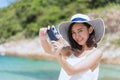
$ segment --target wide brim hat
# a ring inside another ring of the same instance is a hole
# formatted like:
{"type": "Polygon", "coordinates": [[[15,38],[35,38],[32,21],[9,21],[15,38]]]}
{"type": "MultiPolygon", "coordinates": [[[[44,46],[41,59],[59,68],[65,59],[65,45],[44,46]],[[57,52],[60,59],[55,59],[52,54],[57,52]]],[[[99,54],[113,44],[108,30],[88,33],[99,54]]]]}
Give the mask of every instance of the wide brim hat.
{"type": "Polygon", "coordinates": [[[76,14],[74,15],[73,15],[70,21],[66,21],[59,24],[58,27],[59,32],[65,40],[69,43],[68,34],[68,30],[71,24],[75,22],[76,23],[81,23],[85,22],[91,25],[92,25],[93,28],[95,32],[95,36],[96,40],[97,43],[101,41],[104,35],[105,31],[105,26],[103,21],[102,18],[92,19],[90,19],[87,15],[81,14],[76,14]]]}

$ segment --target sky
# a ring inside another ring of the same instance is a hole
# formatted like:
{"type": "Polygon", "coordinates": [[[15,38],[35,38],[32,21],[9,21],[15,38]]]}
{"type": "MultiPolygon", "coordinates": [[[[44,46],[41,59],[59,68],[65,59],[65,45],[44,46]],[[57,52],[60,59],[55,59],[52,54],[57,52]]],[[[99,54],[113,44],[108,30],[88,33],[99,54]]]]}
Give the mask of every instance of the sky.
{"type": "Polygon", "coordinates": [[[13,2],[16,0],[0,0],[0,8],[3,8],[8,6],[13,2]]]}

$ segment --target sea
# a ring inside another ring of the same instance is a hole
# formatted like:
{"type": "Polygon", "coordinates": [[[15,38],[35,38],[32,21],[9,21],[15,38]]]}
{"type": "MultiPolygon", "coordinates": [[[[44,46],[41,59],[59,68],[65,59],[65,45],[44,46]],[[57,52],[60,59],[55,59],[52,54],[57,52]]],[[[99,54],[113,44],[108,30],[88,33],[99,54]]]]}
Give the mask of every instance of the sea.
{"type": "MultiPolygon", "coordinates": [[[[59,75],[60,70],[60,66],[57,61],[51,60],[47,60],[35,59],[22,57],[8,56],[2,56],[1,54],[0,59],[0,80],[57,80],[59,75]]],[[[99,80],[120,80],[120,65],[116,64],[117,65],[113,64],[109,64],[101,63],[100,65],[100,69],[99,80]]]]}

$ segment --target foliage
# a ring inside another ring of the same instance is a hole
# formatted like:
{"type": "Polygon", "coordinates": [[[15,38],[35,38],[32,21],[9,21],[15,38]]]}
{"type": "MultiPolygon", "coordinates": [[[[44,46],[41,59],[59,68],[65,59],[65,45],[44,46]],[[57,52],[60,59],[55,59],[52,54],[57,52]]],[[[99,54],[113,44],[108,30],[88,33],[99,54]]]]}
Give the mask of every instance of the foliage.
{"type": "MultiPolygon", "coordinates": [[[[85,13],[92,8],[104,6],[97,3],[103,3],[104,0],[98,0],[96,3],[95,0],[61,0],[26,0],[16,0],[16,2],[9,6],[10,7],[0,9],[0,43],[6,41],[6,39],[8,39],[12,37],[10,36],[15,36],[21,34],[19,33],[23,34],[20,36],[24,36],[26,38],[32,38],[38,35],[39,29],[40,27],[44,27],[50,25],[58,25],[61,21],[68,20],[69,20],[70,16],[76,13],[85,13]],[[89,7],[91,6],[96,6],[94,7],[89,7]]],[[[115,2],[118,0],[114,0],[115,2]]],[[[112,0],[109,1],[112,2],[112,0]]],[[[118,1],[119,3],[119,0],[118,1]]]]}
{"type": "Polygon", "coordinates": [[[116,38],[118,39],[113,39],[111,42],[111,44],[116,45],[118,47],[120,47],[120,38],[116,38]]]}
{"type": "Polygon", "coordinates": [[[120,4],[120,0],[89,0],[89,5],[87,5],[91,8],[95,8],[104,7],[109,4],[111,3],[120,4]],[[92,4],[92,5],[91,6],[91,4],[92,4]]]}

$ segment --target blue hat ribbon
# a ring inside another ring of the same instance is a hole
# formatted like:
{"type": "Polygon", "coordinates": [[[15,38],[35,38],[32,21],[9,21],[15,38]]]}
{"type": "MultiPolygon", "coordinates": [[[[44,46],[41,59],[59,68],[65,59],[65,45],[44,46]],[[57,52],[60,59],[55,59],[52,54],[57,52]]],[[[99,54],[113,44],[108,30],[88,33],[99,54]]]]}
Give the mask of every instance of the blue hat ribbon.
{"type": "Polygon", "coordinates": [[[87,19],[76,17],[78,18],[75,18],[71,20],[72,22],[83,21],[87,21],[87,19]]]}

